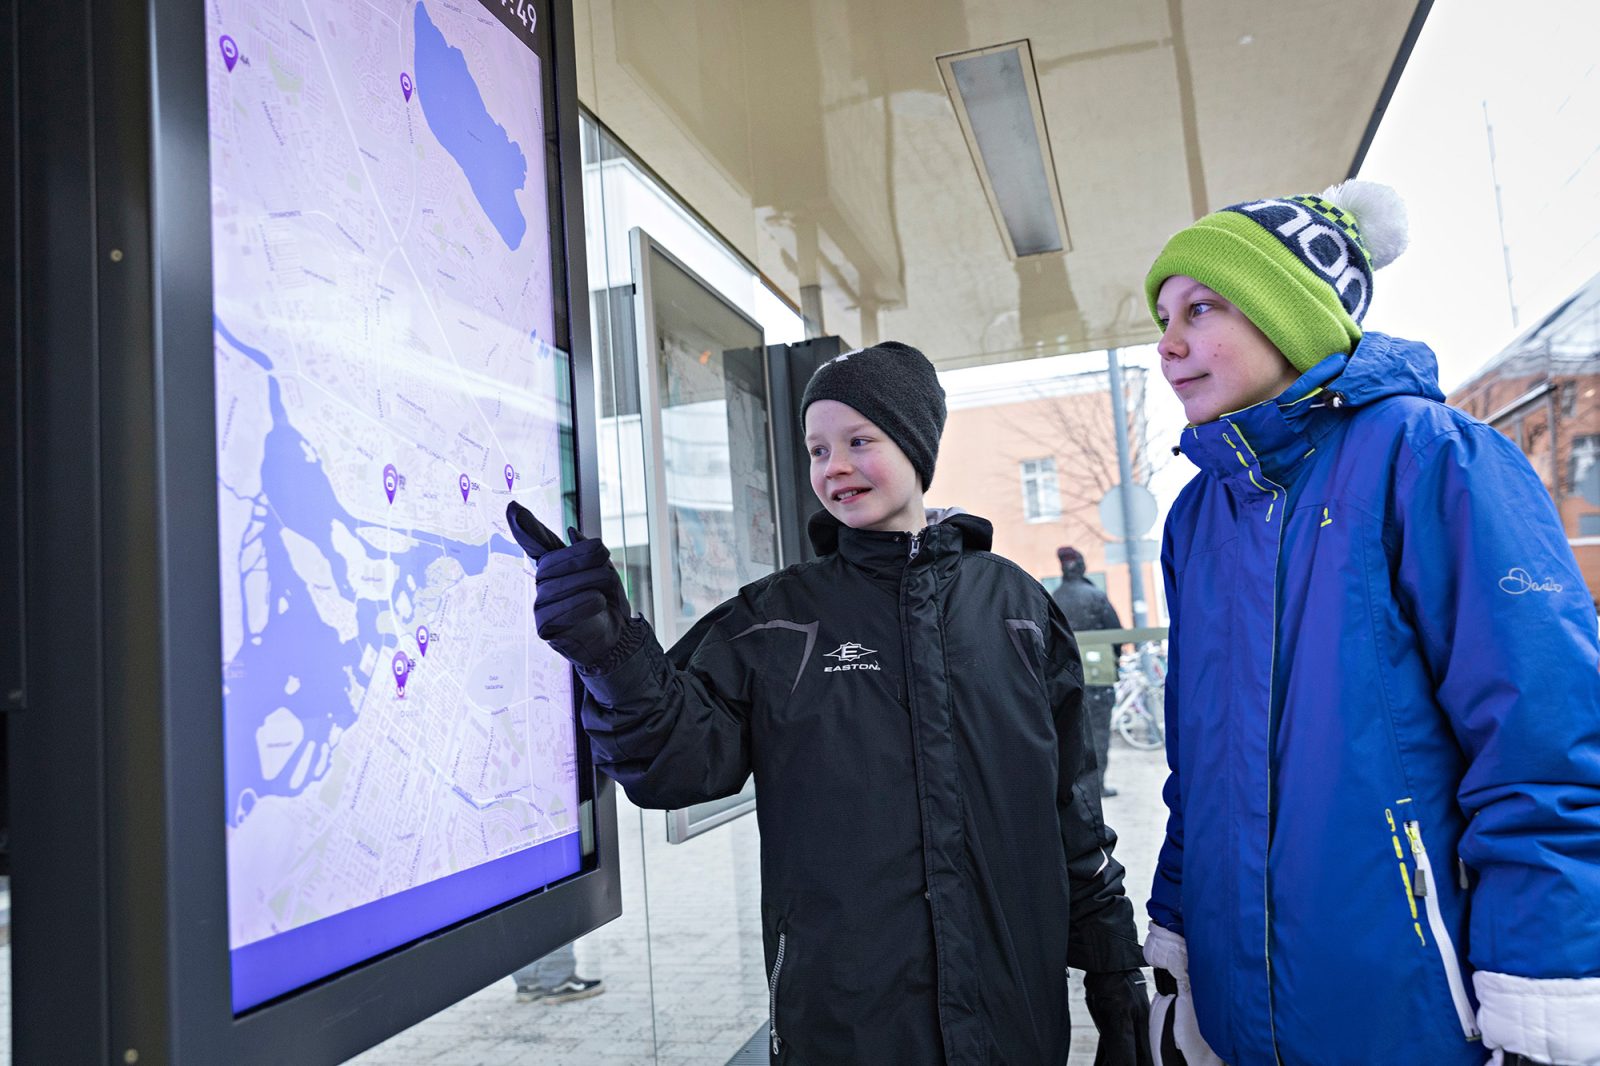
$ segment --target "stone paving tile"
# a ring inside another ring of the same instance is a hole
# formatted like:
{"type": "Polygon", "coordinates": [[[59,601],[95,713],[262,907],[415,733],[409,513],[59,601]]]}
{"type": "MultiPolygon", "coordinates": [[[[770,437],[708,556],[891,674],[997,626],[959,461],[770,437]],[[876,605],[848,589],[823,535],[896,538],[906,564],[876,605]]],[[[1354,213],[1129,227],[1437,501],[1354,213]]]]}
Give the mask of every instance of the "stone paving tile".
{"type": "Polygon", "coordinates": [[[577,1042],[542,1042],[531,1044],[523,1040],[501,1038],[493,1034],[486,1034],[481,1037],[465,1040],[451,1047],[436,1050],[434,1057],[420,1060],[432,1066],[494,1066],[513,1061],[539,1061],[552,1054],[565,1053],[577,1042]]]}

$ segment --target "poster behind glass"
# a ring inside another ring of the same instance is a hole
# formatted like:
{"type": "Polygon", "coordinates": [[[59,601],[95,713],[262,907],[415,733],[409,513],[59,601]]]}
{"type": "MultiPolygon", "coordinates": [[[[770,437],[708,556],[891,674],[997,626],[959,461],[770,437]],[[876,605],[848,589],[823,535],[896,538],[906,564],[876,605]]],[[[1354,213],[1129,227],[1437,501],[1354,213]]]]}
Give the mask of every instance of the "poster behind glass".
{"type": "MultiPolygon", "coordinates": [[[[651,372],[658,402],[666,516],[665,545],[671,581],[660,590],[658,628],[674,640],[743,586],[772,572],[779,565],[771,448],[770,401],[761,328],[637,230],[648,278],[649,324],[646,341],[654,346],[651,372]]],[[[739,794],[667,812],[667,840],[680,844],[755,808],[754,780],[747,780],[739,794]]]]}
{"type": "Polygon", "coordinates": [[[652,244],[649,269],[664,472],[672,582],[668,614],[675,638],[744,585],[774,571],[778,560],[771,460],[768,392],[761,329],[652,244]]]}
{"type": "Polygon", "coordinates": [[[243,1011],[573,873],[581,866],[575,724],[568,666],[531,635],[532,568],[503,530],[510,495],[558,521],[573,503],[568,355],[558,349],[544,105],[549,72],[533,49],[533,14],[520,3],[358,0],[278,5],[219,0],[207,5],[221,581],[229,930],[235,1011],[243,1011]]]}

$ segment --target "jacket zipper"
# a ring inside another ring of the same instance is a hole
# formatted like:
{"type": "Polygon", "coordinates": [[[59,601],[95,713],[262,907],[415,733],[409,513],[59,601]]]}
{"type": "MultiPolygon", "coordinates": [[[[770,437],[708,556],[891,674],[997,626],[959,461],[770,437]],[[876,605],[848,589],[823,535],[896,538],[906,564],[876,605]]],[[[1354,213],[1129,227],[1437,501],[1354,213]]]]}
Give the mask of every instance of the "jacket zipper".
{"type": "MultiPolygon", "coordinates": [[[[1287,515],[1287,489],[1266,477],[1264,469],[1261,476],[1274,491],[1265,520],[1270,523],[1280,493],[1285,499],[1284,514],[1279,518],[1273,563],[1270,573],[1273,584],[1273,603],[1271,619],[1271,649],[1268,684],[1268,738],[1267,783],[1268,851],[1270,855],[1272,756],[1272,702],[1275,683],[1277,640],[1277,570],[1281,560],[1283,533],[1287,515]]],[[[1263,867],[1263,956],[1267,979],[1269,1033],[1275,1062],[1281,1063],[1276,1037],[1272,982],[1272,964],[1270,954],[1271,924],[1270,889],[1268,870],[1269,862],[1263,867]]],[[[1237,425],[1230,420],[1229,424],[1260,468],[1260,460],[1237,425]]],[[[1249,471],[1250,479],[1255,482],[1254,471],[1249,471]]]]}
{"type": "Polygon", "coordinates": [[[1424,899],[1428,921],[1444,969],[1452,1000],[1465,1038],[1470,1041],[1480,1039],[1480,1034],[1466,993],[1464,980],[1455,949],[1442,915],[1436,889],[1437,883],[1421,836],[1420,823],[1414,819],[1404,822],[1405,831],[1410,843],[1416,867],[1414,890],[1416,895],[1424,899]]]}
{"type": "Polygon", "coordinates": [[[898,607],[905,678],[905,705],[911,723],[913,750],[919,809],[918,818],[923,837],[923,856],[926,885],[924,896],[928,902],[933,922],[935,984],[935,998],[940,1036],[945,1036],[947,1019],[944,1000],[946,991],[945,969],[940,955],[939,933],[942,904],[932,896],[933,878],[927,844],[927,827],[923,808],[924,784],[920,728],[915,703],[914,664],[916,660],[911,647],[911,631],[908,622],[910,568],[909,561],[914,561],[923,533],[913,533],[911,537],[908,565],[901,575],[898,607]]]}
{"type": "Polygon", "coordinates": [[[776,1000],[778,984],[786,953],[786,933],[780,932],[775,960],[769,983],[769,1031],[771,1051],[774,1056],[779,1055],[782,1049],[782,1041],[777,1028],[776,1000]]]}

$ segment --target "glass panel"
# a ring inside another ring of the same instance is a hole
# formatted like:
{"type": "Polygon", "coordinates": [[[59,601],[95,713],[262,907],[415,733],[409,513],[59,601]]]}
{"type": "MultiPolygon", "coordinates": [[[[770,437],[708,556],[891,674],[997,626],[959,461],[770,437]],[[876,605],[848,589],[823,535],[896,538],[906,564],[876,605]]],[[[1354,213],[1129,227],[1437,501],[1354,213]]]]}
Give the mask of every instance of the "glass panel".
{"type": "Polygon", "coordinates": [[[592,293],[597,401],[597,451],[602,524],[601,535],[623,575],[624,585],[633,608],[654,624],[652,565],[650,557],[637,352],[633,308],[633,287],[631,283],[592,293]]]}
{"type": "Polygon", "coordinates": [[[744,816],[680,845],[669,844],[661,832],[658,812],[645,811],[643,843],[648,882],[650,954],[658,1066],[717,1066],[728,1061],[767,1018],[767,990],[760,910],[760,847],[757,819],[744,816]]]}

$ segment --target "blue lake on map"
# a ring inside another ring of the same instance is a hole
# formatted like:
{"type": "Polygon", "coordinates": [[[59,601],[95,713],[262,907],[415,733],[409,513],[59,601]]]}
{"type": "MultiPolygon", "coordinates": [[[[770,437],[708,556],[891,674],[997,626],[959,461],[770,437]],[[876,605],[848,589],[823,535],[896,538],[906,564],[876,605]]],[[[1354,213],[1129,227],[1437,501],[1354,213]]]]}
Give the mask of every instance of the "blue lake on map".
{"type": "MultiPolygon", "coordinates": [[[[451,46],[429,15],[425,3],[417,3],[414,19],[414,79],[428,127],[465,172],[470,188],[509,249],[518,248],[528,225],[514,194],[526,184],[528,165],[522,149],[490,114],[462,50],[451,46]]],[[[526,61],[536,69],[537,58],[530,52],[526,61]]],[[[530,84],[538,86],[537,73],[530,84]]]]}
{"type": "MultiPolygon", "coordinates": [[[[266,624],[255,644],[246,619],[240,620],[246,639],[233,660],[224,664],[226,679],[225,717],[227,821],[237,826],[253,804],[240,802],[241,795],[295,795],[316,783],[315,754],[335,724],[347,729],[356,719],[349,690],[387,685],[375,698],[395,698],[388,667],[397,646],[415,655],[413,643],[378,627],[381,604],[356,598],[345,561],[332,544],[335,521],[354,531],[363,524],[341,506],[317,454],[288,419],[275,373],[268,372],[272,425],[266,438],[252,535],[242,544],[220,546],[225,560],[235,554],[238,560],[221,568],[239,574],[241,612],[249,612],[243,582],[249,571],[243,561],[258,539],[268,582],[266,624]],[[295,572],[281,536],[287,528],[311,541],[331,565],[335,584],[343,597],[357,603],[358,637],[346,643],[319,615],[302,578],[295,572]],[[302,723],[305,732],[299,746],[273,779],[264,778],[255,734],[268,716],[282,706],[302,723]],[[361,671],[362,650],[369,645],[378,651],[378,679],[361,671]],[[294,787],[289,784],[309,744],[314,768],[294,787]],[[294,693],[286,692],[291,676],[300,682],[294,693]]],[[[425,588],[427,567],[442,557],[452,558],[469,577],[484,573],[492,551],[522,558],[521,549],[497,534],[486,544],[473,545],[414,530],[403,530],[418,546],[389,557],[396,568],[396,589],[425,588]]],[[[273,365],[265,354],[239,343],[219,320],[218,334],[265,369],[273,365]]],[[[224,483],[219,483],[219,494],[238,496],[224,483]]],[[[376,470],[372,482],[374,495],[382,493],[376,470]]]]}

